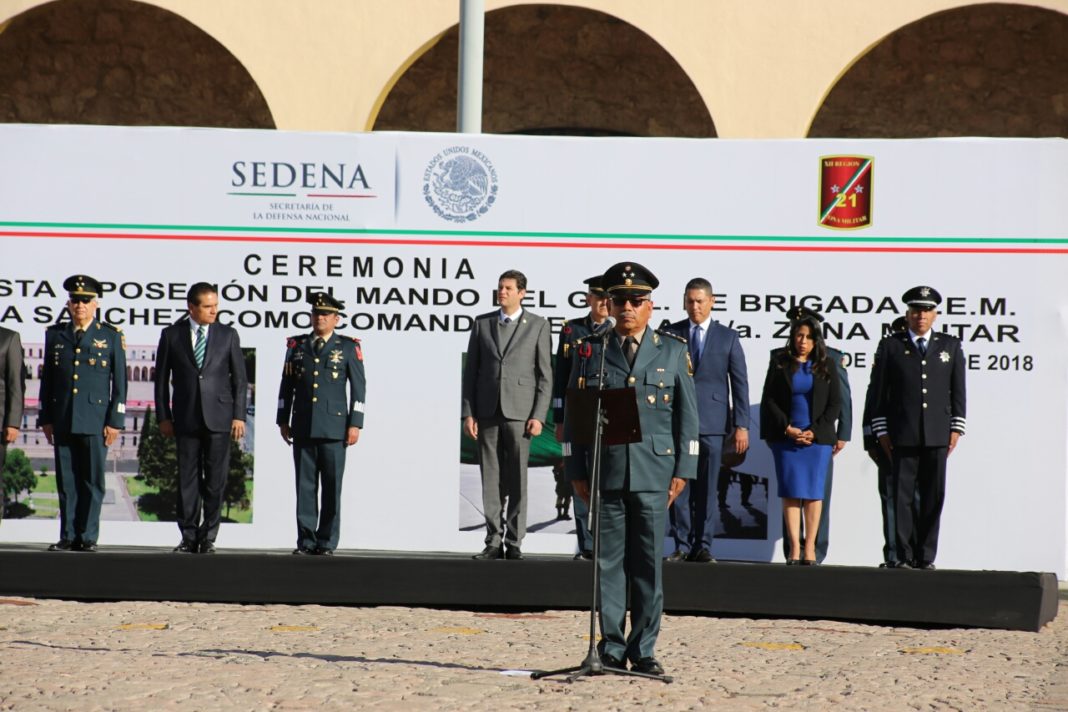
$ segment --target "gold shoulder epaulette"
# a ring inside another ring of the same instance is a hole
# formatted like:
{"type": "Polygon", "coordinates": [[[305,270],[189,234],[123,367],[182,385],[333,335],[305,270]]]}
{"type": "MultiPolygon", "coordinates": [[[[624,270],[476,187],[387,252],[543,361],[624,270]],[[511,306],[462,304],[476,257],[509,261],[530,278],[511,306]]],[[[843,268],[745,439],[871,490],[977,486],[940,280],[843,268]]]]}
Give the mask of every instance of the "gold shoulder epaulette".
{"type": "Polygon", "coordinates": [[[674,332],[660,329],[656,329],[655,333],[665,337],[671,338],[681,343],[686,344],[688,343],[688,340],[684,337],[674,332]]]}

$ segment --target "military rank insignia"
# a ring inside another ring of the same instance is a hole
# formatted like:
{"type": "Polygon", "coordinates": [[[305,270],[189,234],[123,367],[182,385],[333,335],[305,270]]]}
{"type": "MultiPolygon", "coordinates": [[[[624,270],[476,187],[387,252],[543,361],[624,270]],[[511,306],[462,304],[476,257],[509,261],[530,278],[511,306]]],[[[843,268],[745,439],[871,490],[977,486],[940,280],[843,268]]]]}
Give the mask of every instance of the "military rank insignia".
{"type": "Polygon", "coordinates": [[[104,339],[93,339],[92,344],[93,348],[102,349],[107,348],[107,341],[104,339]]]}
{"type": "Polygon", "coordinates": [[[820,157],[819,190],[819,207],[818,224],[825,228],[841,230],[861,229],[871,227],[872,217],[873,157],[867,156],[829,155],[820,157]]]}
{"type": "Polygon", "coordinates": [[[342,351],[339,349],[334,349],[330,351],[329,359],[330,364],[340,364],[342,361],[342,351]]]}

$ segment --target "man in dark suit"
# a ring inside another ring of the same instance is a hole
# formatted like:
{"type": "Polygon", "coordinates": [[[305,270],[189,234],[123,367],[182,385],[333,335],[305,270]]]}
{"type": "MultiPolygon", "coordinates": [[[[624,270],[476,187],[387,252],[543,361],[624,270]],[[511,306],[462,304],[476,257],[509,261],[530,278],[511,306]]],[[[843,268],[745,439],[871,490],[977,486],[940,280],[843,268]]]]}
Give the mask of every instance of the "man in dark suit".
{"type": "MultiPolygon", "coordinates": [[[[599,522],[599,584],[601,641],[598,647],[605,667],[620,669],[628,659],[634,671],[662,676],[664,669],[654,656],[663,606],[662,555],[668,508],[696,472],[699,448],[698,410],[685,342],[673,333],[656,331],[647,326],[653,311],[651,295],[659,280],[648,270],[635,262],[623,262],[606,271],[602,283],[612,299],[611,312],[616,321],[613,331],[581,342],[572,355],[571,388],[634,388],[642,438],[639,442],[603,447],[599,479],[601,502],[599,522]],[[631,631],[624,636],[629,591],[631,631]],[[600,375],[601,351],[605,350],[603,379],[600,375]]],[[[589,502],[591,483],[590,446],[574,443],[568,447],[567,468],[577,495],[589,502]]]]}
{"type": "Polygon", "coordinates": [[[715,499],[725,438],[732,437],[733,452],[743,456],[748,448],[749,404],[746,361],[737,332],[712,320],[711,313],[715,300],[711,283],[703,278],[694,278],[687,283],[684,293],[684,306],[689,318],[671,325],[669,329],[687,342],[693,370],[700,421],[700,452],[696,478],[692,487],[684,489],[671,507],[669,515],[670,535],[674,538],[675,551],[668,557],[669,561],[713,562],[711,547],[715,529],[715,499]]]}
{"type": "MultiPolygon", "coordinates": [[[[601,286],[602,275],[596,275],[583,281],[587,286],[586,301],[589,311],[587,315],[566,321],[562,328],[557,351],[553,381],[553,408],[556,440],[563,444],[565,400],[570,377],[572,348],[577,340],[586,338],[602,329],[609,328],[608,298],[601,286]]],[[[582,498],[573,498],[578,550],[575,558],[592,559],[592,540],[587,524],[588,508],[582,498]]],[[[572,487],[565,473],[565,478],[569,491],[572,487]]]]}
{"type": "Polygon", "coordinates": [[[49,550],[96,552],[100,513],[105,493],[105,469],[107,450],[124,428],[127,384],[124,339],[119,328],[95,319],[102,284],[88,275],[73,275],[62,283],[68,294],[67,308],[71,316],[71,322],[57,322],[46,330],[43,367],[40,386],[38,424],[55,451],[56,483],[60,513],[61,537],[49,550]]]}
{"type": "MultiPolygon", "coordinates": [[[[832,458],[828,466],[825,482],[822,510],[815,540],[817,563],[823,563],[829,548],[830,503],[833,485],[834,457],[841,451],[851,439],[852,421],[852,404],[851,389],[845,364],[845,355],[840,351],[826,344],[827,355],[834,363],[838,378],[841,398],[841,406],[836,425],[837,440],[832,448],[832,458]]],[[[821,324],[825,320],[821,314],[805,306],[799,305],[788,310],[785,315],[792,322],[805,318],[810,318],[821,324]]],[[[783,536],[783,552],[785,558],[790,559],[789,543],[788,538],[783,536]]],[[[784,347],[778,347],[771,350],[771,356],[773,360],[783,351],[784,347]]],[[[804,518],[802,518],[800,536],[804,541],[804,518]]]]}
{"type": "Polygon", "coordinates": [[[284,441],[292,445],[296,474],[297,548],[292,552],[297,555],[332,555],[339,541],[341,492],[347,449],[357,443],[364,423],[366,384],[362,348],[358,339],[344,337],[335,332],[345,305],[326,292],[311,294],[313,332],[288,338],[276,420],[284,441]],[[322,486],[322,505],[319,509],[320,482],[322,486]]]}
{"type": "MultiPolygon", "coordinates": [[[[896,529],[894,511],[893,480],[892,463],[878,443],[871,429],[871,421],[873,404],[872,399],[874,392],[870,378],[866,393],[863,416],[863,442],[865,450],[877,468],[877,488],[880,499],[884,541],[882,562],[879,568],[893,568],[897,565],[896,542],[896,529]]],[[[906,317],[898,317],[892,322],[889,333],[904,333],[908,329],[906,317]]]]}
{"type": "Polygon", "coordinates": [[[941,512],[944,504],[946,463],[966,428],[965,358],[958,338],[932,330],[942,296],[933,288],[922,286],[908,290],[901,299],[907,304],[908,332],[886,336],[878,346],[872,373],[873,403],[872,430],[884,452],[893,463],[897,568],[933,569],[936,556],[941,512]]]}
{"type": "Polygon", "coordinates": [[[522,559],[521,544],[526,528],[527,466],[531,439],[540,435],[550,403],[552,388],[550,327],[545,319],[523,309],[521,303],[526,293],[527,279],[520,271],[508,270],[499,277],[497,293],[500,310],[479,316],[472,327],[462,381],[462,416],[464,434],[478,441],[486,530],[485,549],[473,558],[480,559],[522,559]],[[506,498],[507,502],[504,525],[501,520],[506,498]]]}
{"type": "Polygon", "coordinates": [[[221,519],[223,496],[229,470],[231,439],[238,441],[244,436],[247,401],[247,376],[238,333],[231,327],[217,322],[218,294],[214,285],[202,282],[192,285],[187,294],[188,317],[162,330],[155,364],[155,398],[160,430],[165,437],[176,437],[179,477],[176,512],[182,538],[174,552],[213,554],[221,519]]]}
{"type": "Polygon", "coordinates": [[[0,435],[0,522],[3,516],[4,483],[3,474],[7,445],[15,442],[20,429],[24,402],[24,377],[23,352],[19,333],[0,327],[0,426],[4,430],[0,435]]]}

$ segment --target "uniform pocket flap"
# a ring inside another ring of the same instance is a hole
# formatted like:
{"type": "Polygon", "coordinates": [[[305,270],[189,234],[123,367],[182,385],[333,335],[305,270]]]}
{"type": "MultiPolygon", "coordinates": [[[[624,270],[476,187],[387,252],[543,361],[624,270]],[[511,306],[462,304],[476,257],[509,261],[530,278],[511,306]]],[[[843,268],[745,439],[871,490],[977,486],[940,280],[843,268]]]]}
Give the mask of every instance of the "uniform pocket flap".
{"type": "Polygon", "coordinates": [[[652,443],[654,451],[657,455],[662,455],[669,456],[675,454],[675,445],[673,436],[668,434],[654,434],[652,437],[652,443]]]}
{"type": "Polygon", "coordinates": [[[660,371],[651,370],[646,372],[645,377],[645,383],[648,385],[654,385],[658,387],[670,387],[674,386],[674,375],[673,371],[666,370],[660,371]]]}

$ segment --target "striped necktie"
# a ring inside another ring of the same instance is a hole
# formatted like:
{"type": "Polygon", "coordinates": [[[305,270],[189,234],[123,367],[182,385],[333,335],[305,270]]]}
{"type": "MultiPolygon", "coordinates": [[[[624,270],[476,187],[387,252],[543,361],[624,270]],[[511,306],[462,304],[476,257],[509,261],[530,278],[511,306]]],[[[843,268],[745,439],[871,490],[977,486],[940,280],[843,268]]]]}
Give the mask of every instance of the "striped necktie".
{"type": "Polygon", "coordinates": [[[206,350],[206,344],[205,329],[203,325],[197,327],[196,336],[196,340],[194,346],[194,356],[198,369],[202,368],[204,363],[206,350]]]}

